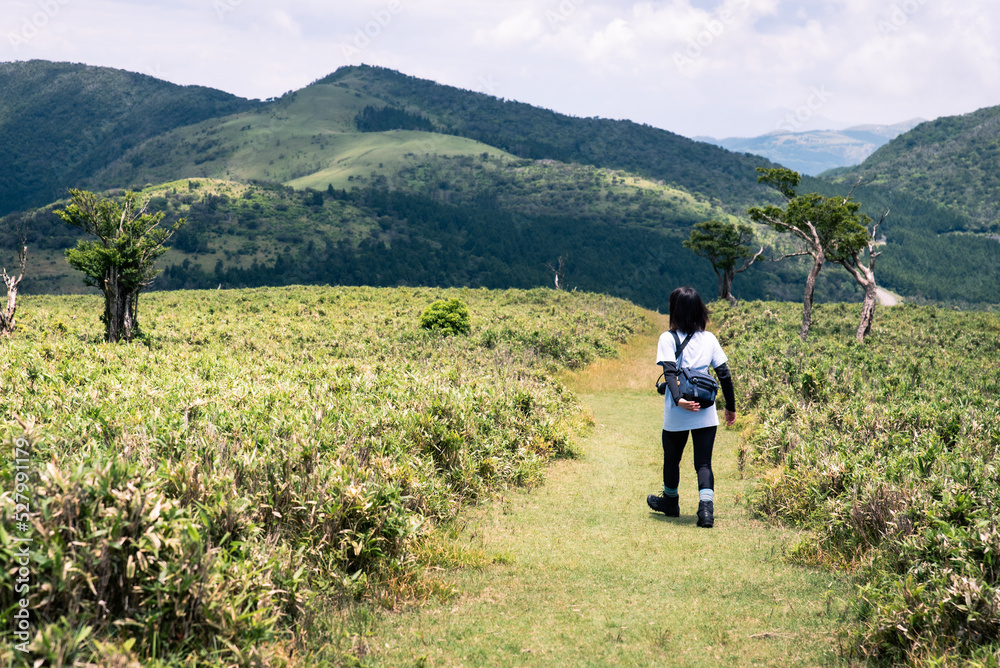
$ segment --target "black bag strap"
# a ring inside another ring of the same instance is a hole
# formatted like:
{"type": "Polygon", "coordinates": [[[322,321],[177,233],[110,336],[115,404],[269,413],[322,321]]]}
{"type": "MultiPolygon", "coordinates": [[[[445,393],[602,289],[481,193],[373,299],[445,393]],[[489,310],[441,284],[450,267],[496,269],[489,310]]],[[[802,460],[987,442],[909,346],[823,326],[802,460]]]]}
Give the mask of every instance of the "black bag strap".
{"type": "Polygon", "coordinates": [[[682,342],[676,331],[670,331],[675,341],[675,360],[677,368],[681,369],[681,357],[684,349],[692,337],[694,333],[689,333],[682,342]]]}

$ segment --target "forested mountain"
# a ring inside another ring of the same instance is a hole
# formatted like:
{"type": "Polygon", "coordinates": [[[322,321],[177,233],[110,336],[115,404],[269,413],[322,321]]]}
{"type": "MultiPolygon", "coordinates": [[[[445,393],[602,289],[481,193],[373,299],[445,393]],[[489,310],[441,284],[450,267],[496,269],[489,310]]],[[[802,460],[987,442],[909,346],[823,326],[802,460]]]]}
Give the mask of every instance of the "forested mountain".
{"type": "Polygon", "coordinates": [[[993,234],[1000,232],[1000,107],[991,107],[961,116],[946,117],[922,124],[885,145],[856,168],[841,170],[827,177],[841,183],[852,181],[858,173],[876,177],[876,182],[953,208],[969,216],[978,231],[993,234]]]}
{"type": "MultiPolygon", "coordinates": [[[[37,143],[40,150],[23,154],[51,171],[40,182],[65,197],[65,187],[142,189],[154,208],[189,220],[165,259],[160,288],[274,285],[295,282],[523,287],[552,284],[550,265],[566,257],[566,282],[571,286],[623,296],[653,308],[665,308],[665,295],[678,283],[690,283],[712,296],[716,281],[709,264],[681,246],[694,224],[712,218],[739,219],[749,206],[774,201],[774,193],[757,185],[755,167],[773,163],[627,121],[577,118],[372,67],[348,67],[277,100],[258,103],[203,89],[184,89],[140,75],[52,63],[31,63],[20,75],[32,72],[48,82],[33,93],[61,102],[74,98],[57,92],[80,92],[78,116],[71,103],[33,106],[43,132],[23,131],[20,141],[37,143]],[[64,119],[80,135],[104,140],[76,145],[52,129],[64,119]],[[80,155],[62,165],[55,157],[64,143],[80,155]],[[70,83],[62,90],[54,82],[62,76],[70,83]]],[[[865,186],[855,193],[874,218],[888,205],[893,213],[881,230],[887,242],[878,273],[881,284],[906,296],[978,304],[996,302],[1000,245],[964,235],[976,226],[962,214],[883,186],[865,186]]],[[[62,251],[76,242],[75,233],[51,214],[57,204],[27,215],[33,267],[25,291],[82,290],[82,283],[66,265],[62,251]]],[[[793,261],[757,264],[737,280],[734,293],[741,298],[799,299],[805,272],[793,261]]],[[[832,265],[820,275],[819,299],[854,299],[857,290],[842,269],[832,265]]],[[[799,190],[845,196],[851,183],[805,178],[799,190]]],[[[783,248],[773,231],[759,229],[761,244],[783,248]]],[[[12,248],[12,230],[0,224],[0,247],[12,248]]],[[[16,193],[25,201],[44,197],[26,185],[16,193]]]]}
{"type": "Polygon", "coordinates": [[[290,182],[322,171],[335,186],[341,174],[368,177],[398,167],[400,156],[461,155],[501,151],[513,157],[581,164],[628,172],[711,199],[733,211],[741,211],[768,193],[756,183],[755,167],[772,164],[760,157],[737,154],[660,129],[625,121],[572,117],[524,104],[438,84],[382,68],[363,66],[344,68],[262,109],[169,132],[131,151],[107,169],[96,174],[93,185],[107,187],[128,183],[160,182],[188,176],[211,178],[253,178],[290,182]]]}
{"type": "Polygon", "coordinates": [[[253,108],[259,104],[221,91],[195,86],[179,86],[145,75],[113,69],[76,64],[30,61],[0,64],[0,214],[45,204],[65,195],[67,188],[81,185],[94,173],[135,145],[171,129],[253,108]]]}
{"type": "MultiPolygon", "coordinates": [[[[854,198],[862,204],[862,211],[877,221],[887,210],[889,214],[879,229],[879,237],[885,242],[880,248],[882,255],[877,259],[876,272],[879,284],[907,297],[956,304],[962,306],[996,304],[1000,301],[1000,242],[988,236],[974,233],[978,225],[962,212],[884,185],[870,184],[854,188],[854,198]]],[[[841,197],[849,193],[856,180],[836,183],[816,178],[805,178],[800,187],[800,192],[818,192],[830,197],[841,197]]]]}

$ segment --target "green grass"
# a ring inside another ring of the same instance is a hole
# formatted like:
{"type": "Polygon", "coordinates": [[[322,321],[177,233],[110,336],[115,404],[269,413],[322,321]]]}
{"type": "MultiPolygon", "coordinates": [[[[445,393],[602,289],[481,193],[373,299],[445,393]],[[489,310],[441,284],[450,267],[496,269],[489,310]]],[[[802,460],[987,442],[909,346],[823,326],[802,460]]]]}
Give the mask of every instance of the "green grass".
{"type": "Polygon", "coordinates": [[[581,458],[555,463],[543,487],[513,492],[464,514],[439,540],[464,558],[464,567],[441,576],[457,592],[447,601],[388,615],[353,628],[352,650],[363,663],[374,666],[533,665],[807,666],[839,665],[837,636],[848,588],[842,576],[787,564],[783,552],[797,534],[769,527],[751,517],[745,502],[753,483],[740,477],[736,466],[737,430],[720,430],[715,458],[717,526],[710,531],[695,527],[696,486],[689,453],[682,464],[681,517],[673,520],[648,511],[644,496],[660,488],[662,400],[652,389],[656,335],[647,334],[631,345],[621,358],[597,364],[599,371],[571,375],[570,383],[581,389],[600,388],[600,393],[582,395],[598,426],[581,447],[581,458]],[[625,389],[634,384],[650,387],[625,389]]]}
{"type": "Polygon", "coordinates": [[[133,183],[159,183],[180,178],[211,178],[227,180],[262,180],[323,189],[330,183],[339,188],[348,187],[355,176],[368,178],[374,173],[391,174],[412,161],[410,156],[443,155],[475,155],[508,156],[506,152],[472,140],[441,134],[422,132],[358,133],[354,121],[356,114],[367,105],[385,106],[376,99],[333,85],[314,85],[296,92],[274,106],[212,120],[175,130],[155,138],[130,152],[123,161],[108,168],[94,177],[96,183],[121,185],[126,178],[133,183]]]}
{"type": "Polygon", "coordinates": [[[321,190],[331,184],[338,189],[350,188],[372,180],[379,176],[388,177],[408,168],[412,168],[435,157],[478,156],[485,154],[501,160],[513,160],[512,156],[500,150],[469,139],[426,132],[406,131],[385,132],[341,135],[331,139],[333,152],[326,164],[320,169],[303,177],[290,179],[286,183],[298,189],[310,188],[321,190]]]}
{"type": "MultiPolygon", "coordinates": [[[[20,437],[30,442],[28,480],[19,479],[12,464],[0,469],[0,557],[12,564],[22,535],[33,536],[29,601],[35,629],[30,658],[56,665],[140,660],[149,665],[313,664],[300,659],[306,643],[322,631],[322,614],[359,598],[384,607],[429,596],[440,588],[414,567],[428,533],[465,504],[514,486],[539,484],[549,459],[575,455],[573,436],[584,425],[578,402],[551,378],[562,367],[581,367],[626,339],[642,321],[635,308],[617,299],[547,290],[515,291],[290,287],[280,289],[159,293],[143,296],[140,307],[141,339],[125,346],[102,343],[101,300],[91,296],[24,297],[19,304],[19,330],[0,347],[0,397],[6,412],[0,434],[10,453],[20,437]],[[460,298],[472,312],[469,336],[446,336],[419,328],[419,316],[428,305],[440,298],[460,298]],[[30,528],[14,526],[16,481],[31,495],[30,528]]],[[[13,572],[7,569],[0,581],[0,609],[8,616],[19,606],[13,572]]],[[[4,662],[29,659],[6,645],[4,662]]]]}
{"type": "Polygon", "coordinates": [[[761,478],[751,504],[756,515],[812,531],[792,550],[798,562],[852,570],[860,576],[852,613],[850,656],[876,665],[995,666],[1000,658],[1000,567],[995,556],[1000,546],[994,511],[1000,504],[997,488],[997,458],[1000,453],[1000,319],[996,315],[907,305],[879,310],[864,346],[852,341],[859,309],[845,304],[823,305],[814,312],[814,325],[805,344],[795,335],[802,308],[789,304],[747,303],[718,310],[720,339],[731,353],[734,367],[745,371],[744,405],[756,415],[747,427],[739,455],[747,473],[761,478]]]}

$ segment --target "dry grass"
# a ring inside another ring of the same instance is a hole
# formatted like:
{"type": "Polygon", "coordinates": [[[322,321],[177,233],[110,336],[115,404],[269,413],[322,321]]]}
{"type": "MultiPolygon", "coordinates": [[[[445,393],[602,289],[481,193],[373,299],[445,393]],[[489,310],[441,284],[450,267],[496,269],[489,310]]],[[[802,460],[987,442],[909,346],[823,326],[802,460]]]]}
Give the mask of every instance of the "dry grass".
{"type": "Polygon", "coordinates": [[[558,379],[579,394],[600,394],[612,392],[647,392],[652,389],[660,370],[655,364],[655,352],[659,335],[668,328],[668,316],[650,311],[644,313],[648,322],[647,328],[622,347],[618,356],[614,358],[603,359],[580,370],[563,372],[558,379]]]}

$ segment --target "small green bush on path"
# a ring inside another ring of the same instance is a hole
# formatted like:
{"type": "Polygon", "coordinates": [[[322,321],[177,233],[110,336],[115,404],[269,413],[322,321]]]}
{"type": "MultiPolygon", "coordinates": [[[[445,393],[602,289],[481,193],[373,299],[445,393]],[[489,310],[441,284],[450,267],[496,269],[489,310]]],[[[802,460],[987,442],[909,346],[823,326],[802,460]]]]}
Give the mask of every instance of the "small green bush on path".
{"type": "Polygon", "coordinates": [[[422,314],[420,320],[420,326],[425,329],[440,331],[445,335],[460,334],[469,334],[471,330],[471,318],[467,305],[456,297],[446,300],[439,300],[430,305],[422,314]]]}

